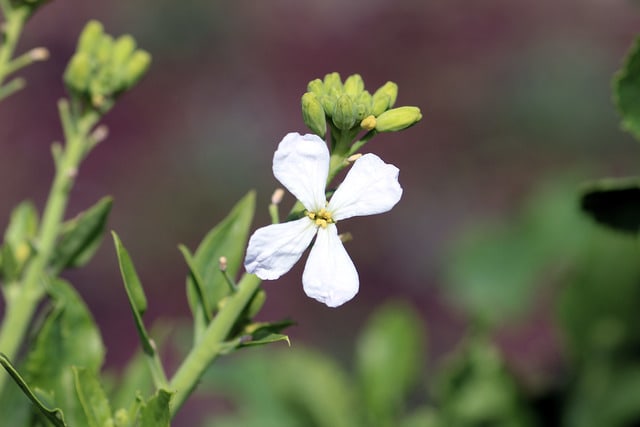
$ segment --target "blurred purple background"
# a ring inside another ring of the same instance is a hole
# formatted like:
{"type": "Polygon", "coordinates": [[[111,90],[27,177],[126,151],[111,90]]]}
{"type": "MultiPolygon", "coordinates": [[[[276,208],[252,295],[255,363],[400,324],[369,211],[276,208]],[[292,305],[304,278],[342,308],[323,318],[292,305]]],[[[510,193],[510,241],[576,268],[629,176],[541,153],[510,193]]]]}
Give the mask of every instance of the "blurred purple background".
{"type": "MultiPolygon", "coordinates": [[[[388,298],[412,300],[427,322],[431,352],[437,355],[452,348],[465,329],[464,315],[442,297],[440,275],[448,242],[463,226],[512,211],[541,177],[583,165],[586,178],[631,174],[637,169],[638,146],[618,128],[618,119],[610,100],[610,80],[640,26],[640,6],[635,2],[603,0],[481,1],[359,1],[177,2],[168,0],[91,2],[56,0],[37,13],[28,25],[19,50],[42,45],[51,49],[51,60],[27,69],[28,88],[0,105],[0,224],[6,224],[11,208],[23,199],[32,199],[42,208],[53,172],[48,146],[61,136],[55,102],[64,92],[60,77],[85,21],[95,17],[113,34],[131,33],[153,56],[152,70],[137,88],[123,98],[105,119],[111,135],[84,163],[71,199],[70,215],[81,211],[108,193],[116,198],[109,228],[117,230],[133,257],[150,300],[149,318],[176,319],[190,315],[184,294],[186,268],[176,247],[181,242],[194,249],[207,231],[250,189],[258,190],[258,210],[254,228],[268,223],[267,204],[277,183],[271,173],[271,156],[281,138],[289,131],[305,132],[298,103],[308,81],[334,71],[361,74],[370,92],[389,79],[398,83],[400,90],[397,105],[417,105],[425,114],[422,123],[404,132],[381,135],[364,148],[400,168],[404,197],[391,213],[344,222],[340,232],[350,231],[356,239],[346,246],[361,275],[361,294],[340,309],[329,309],[303,295],[301,284],[302,263],[279,281],[264,283],[269,297],[260,318],[274,320],[290,315],[299,325],[289,330],[293,343],[311,343],[340,356],[351,354],[354,334],[370,312],[388,298]]],[[[106,240],[98,255],[85,269],[67,274],[85,296],[102,329],[108,350],[107,365],[120,366],[137,348],[136,336],[110,240],[106,240]]],[[[553,357],[555,345],[552,327],[544,309],[505,332],[505,342],[533,358],[553,357]]]]}

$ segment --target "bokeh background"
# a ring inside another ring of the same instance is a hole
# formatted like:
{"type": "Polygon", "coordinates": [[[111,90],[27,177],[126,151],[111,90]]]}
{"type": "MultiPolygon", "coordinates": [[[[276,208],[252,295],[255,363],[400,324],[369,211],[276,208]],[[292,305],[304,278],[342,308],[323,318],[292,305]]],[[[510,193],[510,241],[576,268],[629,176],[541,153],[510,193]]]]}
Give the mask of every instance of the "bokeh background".
{"type": "MultiPolygon", "coordinates": [[[[153,56],[152,69],[138,87],[122,98],[105,120],[111,135],[84,163],[71,199],[70,215],[81,211],[108,193],[116,199],[109,227],[117,231],[133,257],[150,300],[149,319],[164,318],[176,322],[190,315],[184,294],[186,268],[176,247],[181,242],[194,250],[201,239],[249,189],[259,191],[255,228],[268,223],[267,204],[277,183],[271,173],[271,156],[281,138],[289,131],[305,132],[298,103],[308,81],[334,71],[361,74],[371,92],[389,79],[399,84],[398,105],[419,105],[425,116],[420,124],[404,132],[380,135],[364,148],[400,167],[404,196],[391,213],[344,222],[341,228],[356,238],[347,246],[361,276],[361,291],[353,301],[338,309],[330,309],[304,296],[300,282],[303,263],[280,280],[264,283],[269,297],[260,318],[273,320],[288,316],[298,323],[288,331],[294,344],[310,344],[340,358],[351,354],[353,337],[373,309],[388,299],[408,300],[420,312],[429,330],[430,364],[454,347],[469,325],[464,311],[447,293],[444,271],[450,242],[472,224],[512,216],[539,181],[569,171],[586,180],[606,175],[632,175],[637,167],[638,146],[618,128],[618,118],[610,99],[610,80],[640,27],[640,4],[623,0],[455,1],[400,0],[224,2],[126,1],[92,2],[56,0],[41,9],[29,23],[19,49],[47,46],[52,58],[25,71],[29,87],[0,105],[0,224],[6,224],[12,207],[27,198],[43,207],[53,170],[48,146],[61,136],[55,103],[65,92],[60,78],[85,21],[98,18],[112,34],[131,33],[153,56]]],[[[67,275],[80,289],[100,325],[108,349],[107,365],[118,368],[135,352],[137,341],[111,244],[106,240],[97,257],[84,269],[67,275]]],[[[517,318],[497,335],[507,352],[529,366],[550,367],[563,351],[549,310],[543,305],[517,318]]]]}

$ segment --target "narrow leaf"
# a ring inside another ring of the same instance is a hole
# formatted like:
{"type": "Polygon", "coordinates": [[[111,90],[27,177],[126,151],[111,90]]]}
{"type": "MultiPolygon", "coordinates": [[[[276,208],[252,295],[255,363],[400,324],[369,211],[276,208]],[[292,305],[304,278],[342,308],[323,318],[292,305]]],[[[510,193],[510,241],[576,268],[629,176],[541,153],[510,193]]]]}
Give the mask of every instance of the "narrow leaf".
{"type": "Polygon", "coordinates": [[[115,232],[112,232],[121,274],[124,282],[126,291],[133,310],[138,316],[143,316],[147,308],[147,300],[141,282],[128,252],[115,232]]]}
{"type": "Polygon", "coordinates": [[[26,396],[31,401],[38,411],[56,427],[67,427],[62,410],[59,408],[54,408],[52,409],[48,407],[42,402],[40,400],[13,366],[9,360],[4,354],[0,353],[0,363],[23,392],[26,396]]]}
{"type": "Polygon", "coordinates": [[[373,314],[357,342],[357,366],[360,376],[361,390],[371,422],[375,420],[381,421],[380,425],[392,424],[392,420],[397,419],[403,408],[403,404],[414,386],[419,382],[425,365],[425,349],[426,333],[422,327],[423,322],[413,308],[407,304],[397,302],[387,304],[373,314]]]}
{"type": "Polygon", "coordinates": [[[84,368],[73,367],[76,391],[80,402],[86,416],[89,427],[101,427],[113,425],[111,410],[108,399],[101,385],[97,374],[84,368]]]}
{"type": "MultiPolygon", "coordinates": [[[[193,258],[193,268],[202,280],[201,285],[209,308],[215,310],[220,302],[230,291],[224,277],[219,270],[218,259],[223,256],[227,258],[227,273],[232,277],[236,276],[241,265],[255,209],[255,192],[251,191],[237,203],[227,217],[224,219],[207,234],[197,249],[193,258]]],[[[195,336],[196,342],[207,324],[207,317],[204,313],[207,309],[202,306],[196,285],[190,276],[187,280],[187,293],[190,306],[194,316],[195,328],[195,336]]]]}
{"type": "Polygon", "coordinates": [[[82,266],[88,262],[97,250],[102,240],[106,224],[112,205],[112,197],[104,197],[93,206],[73,219],[63,224],[63,229],[60,240],[57,245],[54,253],[52,257],[51,266],[56,273],[61,271],[66,268],[82,266]]]}
{"type": "Polygon", "coordinates": [[[205,320],[207,324],[211,321],[213,312],[206,297],[205,290],[203,286],[203,281],[198,271],[195,266],[195,262],[191,253],[187,247],[183,245],[179,245],[179,249],[183,255],[189,269],[189,278],[195,290],[200,303],[205,320]]]}

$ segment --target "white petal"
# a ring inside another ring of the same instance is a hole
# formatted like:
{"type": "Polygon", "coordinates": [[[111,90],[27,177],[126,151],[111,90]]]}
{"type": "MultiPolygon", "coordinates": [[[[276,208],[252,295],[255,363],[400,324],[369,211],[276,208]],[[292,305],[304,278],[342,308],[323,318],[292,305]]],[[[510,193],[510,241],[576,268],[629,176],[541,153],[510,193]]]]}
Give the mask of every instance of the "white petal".
{"type": "Polygon", "coordinates": [[[318,135],[308,134],[303,136],[297,133],[288,133],[280,143],[273,159],[273,174],[309,211],[317,211],[326,206],[325,187],[328,174],[330,155],[325,142],[318,135]]]}
{"type": "Polygon", "coordinates": [[[303,285],[306,294],[330,307],[336,307],[350,300],[357,294],[359,287],[359,280],[357,271],[338,236],[337,229],[333,223],[325,229],[319,227],[316,239],[308,258],[303,275],[303,285]]]}
{"type": "Polygon", "coordinates": [[[376,214],[388,211],[399,201],[402,194],[402,189],[398,181],[399,169],[393,165],[384,163],[379,157],[373,154],[365,154],[355,162],[342,183],[332,196],[327,208],[332,214],[334,219],[338,220],[356,216],[376,214]]]}
{"type": "Polygon", "coordinates": [[[250,238],[244,263],[247,271],[256,275],[264,280],[274,280],[289,271],[309,245],[315,234],[317,226],[307,217],[294,221],[266,226],[256,230],[250,238]]]}

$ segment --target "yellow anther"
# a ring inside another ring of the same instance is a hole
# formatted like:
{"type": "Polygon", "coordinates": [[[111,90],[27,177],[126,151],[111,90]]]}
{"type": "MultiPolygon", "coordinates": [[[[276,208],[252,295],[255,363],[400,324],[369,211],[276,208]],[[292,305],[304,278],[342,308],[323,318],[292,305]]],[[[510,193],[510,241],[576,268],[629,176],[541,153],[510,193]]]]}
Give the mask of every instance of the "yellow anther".
{"type": "Polygon", "coordinates": [[[323,228],[326,228],[327,226],[327,220],[319,218],[315,220],[315,224],[323,228]]]}
{"type": "Polygon", "coordinates": [[[307,215],[310,219],[315,220],[316,216],[316,213],[314,212],[307,212],[307,215]]]}

